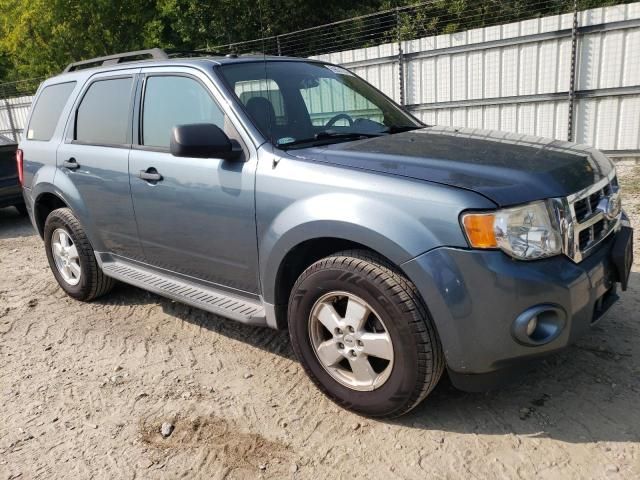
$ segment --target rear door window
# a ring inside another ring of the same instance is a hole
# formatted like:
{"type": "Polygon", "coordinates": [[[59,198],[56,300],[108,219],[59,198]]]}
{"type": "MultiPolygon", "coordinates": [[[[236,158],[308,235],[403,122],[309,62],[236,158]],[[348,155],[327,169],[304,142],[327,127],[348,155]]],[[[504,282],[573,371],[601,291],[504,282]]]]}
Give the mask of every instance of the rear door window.
{"type": "Polygon", "coordinates": [[[52,137],[59,120],[62,111],[76,85],[76,81],[46,86],[36,101],[27,131],[26,137],[28,140],[49,141],[52,137]]]}
{"type": "Polygon", "coordinates": [[[101,80],[92,83],[86,92],[77,110],[75,134],[74,139],[78,142],[88,144],[112,146],[116,146],[128,144],[129,118],[131,111],[131,101],[133,81],[132,77],[101,80]]]}

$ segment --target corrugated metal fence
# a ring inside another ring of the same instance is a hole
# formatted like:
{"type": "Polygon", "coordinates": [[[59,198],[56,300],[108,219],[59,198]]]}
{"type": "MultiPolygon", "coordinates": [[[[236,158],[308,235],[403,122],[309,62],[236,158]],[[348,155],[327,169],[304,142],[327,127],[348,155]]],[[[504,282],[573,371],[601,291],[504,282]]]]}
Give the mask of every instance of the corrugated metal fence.
{"type": "MultiPolygon", "coordinates": [[[[345,66],[368,80],[427,123],[499,130],[564,139],[570,138],[602,149],[617,157],[640,157],[640,2],[537,18],[447,34],[381,44],[377,46],[336,52],[315,57],[345,66]]],[[[24,128],[31,97],[15,95],[5,100],[0,90],[0,137],[18,138],[24,128]]],[[[293,48],[295,38],[319,34],[313,29],[272,38],[276,53],[293,48]]],[[[269,41],[258,40],[225,46],[233,51],[243,48],[250,50],[259,44],[269,50],[269,41]]],[[[26,91],[23,85],[16,85],[15,92],[26,91]]]]}
{"type": "Polygon", "coordinates": [[[501,25],[322,55],[316,57],[347,67],[382,90],[427,123],[475,128],[492,129],[564,139],[571,137],[578,142],[593,145],[615,156],[640,156],[640,2],[577,12],[573,14],[556,15],[501,25]],[[575,109],[571,119],[569,106],[574,103],[575,109]],[[577,46],[573,55],[572,42],[577,46]],[[575,76],[572,89],[572,70],[575,76]]]}
{"type": "Polygon", "coordinates": [[[19,140],[25,127],[28,113],[33,99],[32,95],[35,91],[41,80],[42,79],[29,79],[6,83],[0,83],[0,144],[15,143],[19,140]]]}
{"type": "Polygon", "coordinates": [[[18,143],[26,123],[28,112],[32,102],[33,96],[23,96],[0,99],[0,144],[13,143],[18,143]]]}

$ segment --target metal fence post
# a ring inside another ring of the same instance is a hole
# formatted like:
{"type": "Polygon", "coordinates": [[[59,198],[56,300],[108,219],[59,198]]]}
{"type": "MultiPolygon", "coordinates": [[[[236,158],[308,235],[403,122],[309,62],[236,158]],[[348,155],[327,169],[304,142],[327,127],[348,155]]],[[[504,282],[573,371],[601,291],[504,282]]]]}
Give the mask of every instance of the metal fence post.
{"type": "Polygon", "coordinates": [[[16,129],[10,104],[9,105],[8,99],[4,98],[4,103],[6,110],[10,129],[15,143],[18,143],[19,138],[18,137],[18,133],[16,129]]]}
{"type": "Polygon", "coordinates": [[[400,9],[396,6],[396,24],[397,34],[398,56],[399,85],[400,103],[403,107],[405,105],[405,101],[404,66],[404,58],[402,44],[401,28],[400,17],[400,9]]]}
{"type": "Polygon", "coordinates": [[[575,105],[576,78],[577,70],[577,55],[578,33],[578,11],[577,0],[574,0],[573,22],[572,29],[572,42],[570,68],[570,82],[568,100],[568,129],[567,138],[570,142],[574,141],[575,105]]]}
{"type": "Polygon", "coordinates": [[[278,56],[282,56],[281,47],[280,39],[280,35],[278,35],[276,36],[277,50],[277,54],[278,56]]]}

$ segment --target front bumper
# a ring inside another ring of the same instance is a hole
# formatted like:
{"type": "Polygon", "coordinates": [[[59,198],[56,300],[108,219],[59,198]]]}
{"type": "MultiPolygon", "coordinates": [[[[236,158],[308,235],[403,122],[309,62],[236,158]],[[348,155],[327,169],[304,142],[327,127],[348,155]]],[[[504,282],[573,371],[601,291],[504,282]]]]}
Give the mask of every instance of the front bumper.
{"type": "Polygon", "coordinates": [[[517,261],[499,251],[467,250],[443,247],[426,253],[402,265],[407,275],[412,279],[423,296],[440,336],[450,376],[455,386],[465,390],[476,391],[487,390],[522,372],[522,368],[532,359],[564,348],[589,329],[617,299],[615,284],[618,275],[610,257],[618,232],[609,236],[593,254],[578,264],[563,256],[529,262],[517,261]],[[550,342],[540,345],[524,345],[513,336],[514,320],[524,312],[539,305],[552,305],[564,313],[563,327],[550,342]]]}

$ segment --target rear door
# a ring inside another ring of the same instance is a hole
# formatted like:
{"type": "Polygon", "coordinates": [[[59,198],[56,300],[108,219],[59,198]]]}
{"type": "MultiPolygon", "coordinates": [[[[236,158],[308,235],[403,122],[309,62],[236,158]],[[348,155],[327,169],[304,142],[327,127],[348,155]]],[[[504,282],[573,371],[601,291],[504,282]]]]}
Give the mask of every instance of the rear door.
{"type": "Polygon", "coordinates": [[[257,247],[255,223],[254,182],[257,158],[254,150],[242,137],[220,105],[215,88],[207,76],[195,69],[183,68],[178,71],[161,67],[141,69],[144,79],[139,96],[139,118],[136,122],[137,132],[130,159],[131,188],[140,239],[147,262],[155,266],[224,287],[251,293],[258,292],[257,265],[257,247]],[[168,149],[173,126],[193,123],[214,123],[243,145],[245,161],[227,161],[216,158],[180,158],[172,156],[168,149]],[[151,181],[139,178],[142,171],[161,175],[161,181],[151,181]]]}
{"type": "Polygon", "coordinates": [[[57,152],[58,173],[66,176],[78,192],[84,211],[77,212],[90,232],[96,250],[112,253],[134,259],[142,259],[142,251],[139,244],[129,186],[128,165],[132,134],[133,99],[138,68],[95,75],[88,81],[74,106],[67,126],[66,137],[57,152]]]}

